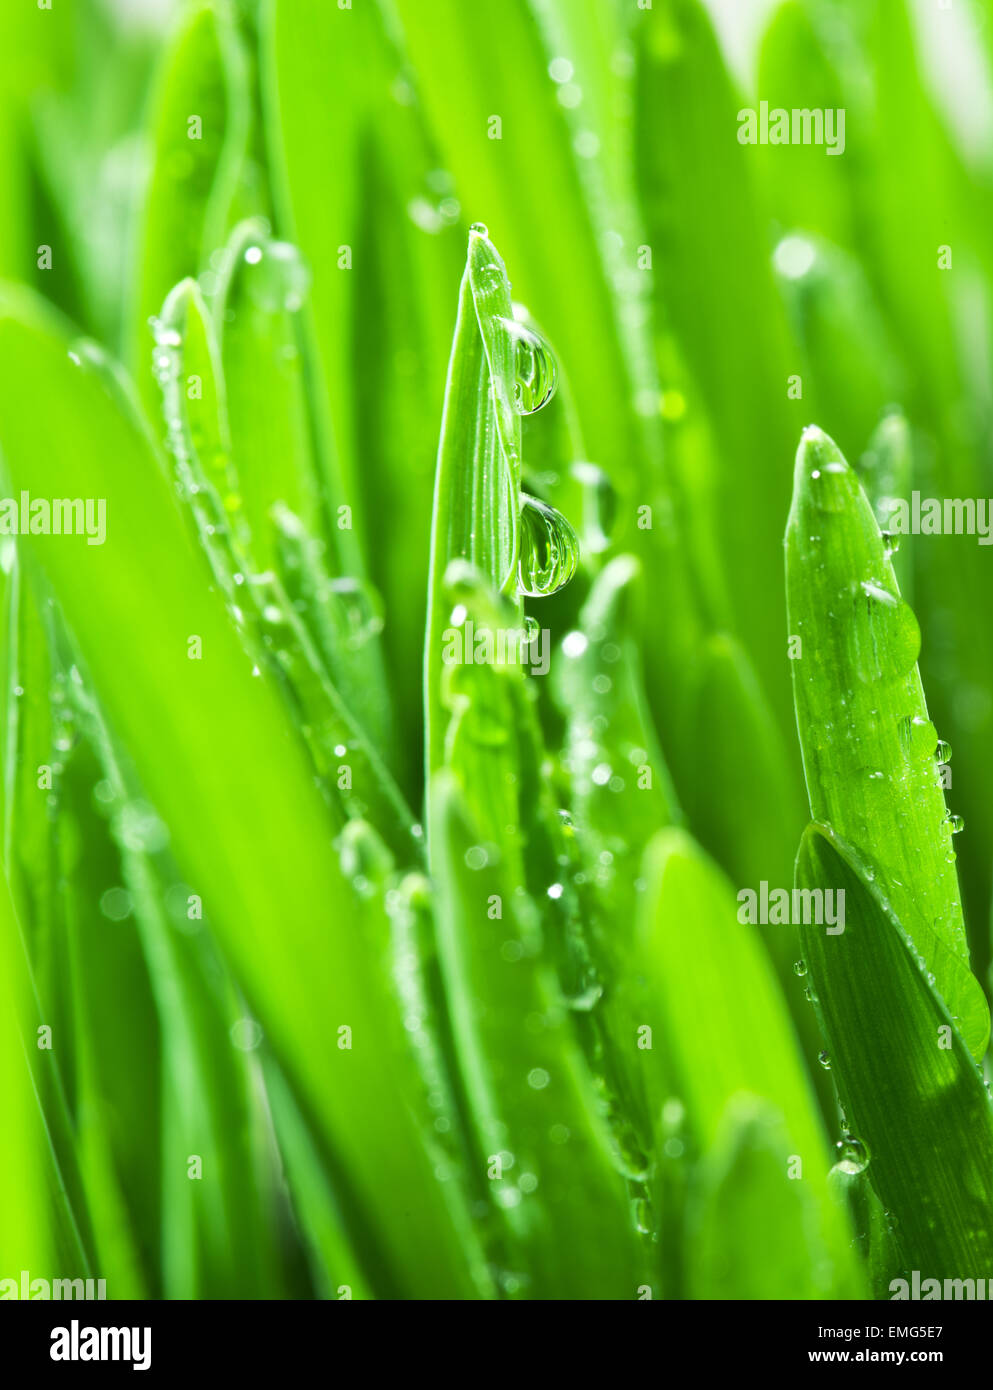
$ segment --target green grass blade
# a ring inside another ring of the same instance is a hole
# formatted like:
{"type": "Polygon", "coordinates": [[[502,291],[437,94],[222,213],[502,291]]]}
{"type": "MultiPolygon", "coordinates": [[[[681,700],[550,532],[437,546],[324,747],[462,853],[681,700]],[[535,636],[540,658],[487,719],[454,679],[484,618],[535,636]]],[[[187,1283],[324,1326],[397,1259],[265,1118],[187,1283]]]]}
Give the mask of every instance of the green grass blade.
{"type": "Polygon", "coordinates": [[[439,890],[438,943],[468,1107],[474,1127],[476,1165],[486,1174],[500,1224],[496,1247],[503,1255],[502,1289],[509,1296],[603,1299],[634,1298],[643,1281],[642,1261],[621,1175],[613,1165],[591,1082],[542,943],[534,903],[515,891],[514,859],[486,859],[487,827],[474,824],[455,781],[442,772],[434,787],[431,835],[439,890]]]}
{"type": "MultiPolygon", "coordinates": [[[[638,919],[638,960],[643,992],[636,997],[640,1024],[651,1027],[651,1050],[640,1051],[659,1115],[666,1096],[654,1057],[660,1054],[666,1078],[685,1107],[687,1129],[695,1152],[705,1154],[730,1142],[723,1136],[730,1104],[743,1092],[757,1099],[781,1118],[789,1142],[776,1141],[782,1181],[790,1155],[801,1159],[801,1175],[796,1180],[808,1190],[818,1234],[813,1238],[830,1254],[818,1276],[820,1297],[858,1296],[861,1283],[850,1248],[851,1230],[845,1213],[829,1198],[826,1181],[828,1147],[812,1089],[803,1065],[789,1016],[763,946],[740,921],[733,888],[683,830],[663,830],[648,848],[643,872],[646,882],[638,919]]],[[[753,1193],[744,1191],[737,1219],[755,1221],[753,1193]]],[[[752,1241],[752,1278],[763,1278],[757,1267],[765,1260],[752,1241]]],[[[748,1249],[736,1247],[737,1258],[748,1259],[748,1249]]],[[[764,1176],[759,1187],[768,1193],[764,1176]]]]}
{"type": "Polygon", "coordinates": [[[869,1158],[868,1176],[885,1210],[894,1218],[894,1234],[904,1261],[903,1277],[917,1269],[923,1278],[979,1278],[990,1267],[993,1251],[988,1215],[993,1197],[993,1113],[984,1083],[914,943],[899,921],[878,880],[853,849],[827,826],[814,824],[806,831],[797,860],[798,886],[845,893],[845,931],[834,936],[815,926],[802,928],[803,946],[829,1057],[850,1134],[856,1136],[869,1158]]]}
{"type": "Polygon", "coordinates": [[[984,1055],[989,1035],[989,1012],[981,989],[971,972],[954,861],[953,832],[935,759],[937,735],[930,721],[917,666],[921,634],[912,611],[901,597],[875,518],[856,477],[832,441],[818,429],[807,429],[797,453],[794,500],[786,536],[786,565],[790,636],[803,644],[793,663],[797,718],[812,816],[832,825],[872,865],[891,900],[894,912],[937,978],[937,986],[975,1057],[984,1055]]]}

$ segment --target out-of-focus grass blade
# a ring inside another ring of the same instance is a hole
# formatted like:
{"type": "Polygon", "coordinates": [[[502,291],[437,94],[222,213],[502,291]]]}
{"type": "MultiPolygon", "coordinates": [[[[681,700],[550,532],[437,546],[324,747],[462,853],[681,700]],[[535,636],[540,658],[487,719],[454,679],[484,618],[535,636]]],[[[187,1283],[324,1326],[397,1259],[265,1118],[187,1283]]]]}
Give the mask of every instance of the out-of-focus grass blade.
{"type": "Polygon", "coordinates": [[[639,182],[656,270],[655,293],[660,321],[671,323],[712,418],[720,470],[718,482],[720,550],[735,581],[731,593],[738,634],[755,663],[761,684],[778,712],[787,712],[789,694],[782,670],[782,627],[775,518],[787,510],[787,482],[774,464],[796,433],[796,404],[787,398],[789,376],[797,370],[781,303],[772,274],[762,206],[758,200],[752,151],[737,142],[737,112],[740,105],[700,0],[675,0],[639,15],[636,137],[639,182]]]}
{"type": "Polygon", "coordinates": [[[46,1138],[25,1050],[38,1042],[26,1025],[31,1015],[31,987],[12,900],[5,880],[0,885],[0,1092],[5,1116],[0,1151],[5,1179],[0,1198],[0,1265],[5,1277],[20,1279],[20,1270],[27,1269],[37,1277],[50,1277],[52,1245],[48,1214],[49,1194],[45,1178],[48,1162],[46,1138]]]}
{"type": "Polygon", "coordinates": [[[833,826],[870,864],[892,901],[893,910],[928,965],[964,1039],[977,1059],[986,1051],[990,1015],[981,988],[971,972],[954,861],[953,832],[959,827],[946,810],[936,758],[937,734],[930,720],[917,667],[921,637],[915,616],[901,596],[875,518],[856,477],[833,442],[813,426],[805,432],[797,454],[793,503],[786,535],[786,574],[797,720],[812,816],[833,826]]]}
{"type": "Polygon", "coordinates": [[[913,584],[912,543],[889,529],[896,523],[898,504],[908,501],[914,488],[914,441],[911,429],[903,412],[895,407],[886,412],[857,463],[859,478],[885,539],[901,594],[909,603],[913,600],[913,584]]]}
{"type": "Polygon", "coordinates": [[[310,310],[306,311],[319,448],[326,457],[335,449],[345,502],[358,509],[358,463],[354,450],[355,408],[350,336],[354,309],[354,266],[357,253],[360,138],[377,72],[377,52],[373,34],[379,18],[370,6],[342,8],[316,0],[266,0],[262,10],[260,67],[278,232],[299,246],[314,274],[310,310]],[[336,166],[333,179],[314,179],[315,163],[336,166]]]}
{"type": "Polygon", "coordinates": [[[231,450],[256,562],[262,570],[276,567],[277,549],[272,507],[278,502],[288,507],[314,536],[322,534],[329,525],[322,513],[313,459],[303,373],[295,318],[306,296],[309,274],[294,246],[272,240],[259,218],[236,227],[226,250],[226,262],[216,300],[216,320],[223,370],[224,392],[231,450]]]}
{"type": "Polygon", "coordinates": [[[832,435],[851,458],[864,447],[885,408],[907,397],[907,374],[864,272],[858,261],[836,246],[804,233],[791,233],[779,241],[773,261],[805,357],[795,368],[803,377],[805,420],[820,411],[830,420],[832,435]]]}
{"type": "Polygon", "coordinates": [[[756,94],[773,109],[826,112],[835,125],[824,132],[833,135],[835,154],[826,143],[771,144],[758,148],[759,165],[769,203],[780,226],[800,228],[849,249],[857,243],[852,194],[852,168],[862,166],[867,156],[855,111],[848,112],[848,93],[844,90],[837,69],[825,53],[818,24],[822,6],[790,0],[777,6],[762,41],[759,57],[756,94]],[[844,144],[841,139],[838,111],[845,113],[844,144]]]}
{"type": "Polygon", "coordinates": [[[698,774],[686,791],[687,815],[696,835],[723,865],[735,883],[747,884],[762,878],[784,885],[790,880],[792,856],[785,847],[785,826],[802,824],[804,808],[788,764],[783,740],[772,712],[739,641],[719,632],[703,643],[693,688],[694,732],[698,774]],[[745,818],[740,809],[751,801],[749,789],[761,784],[765,791],[745,818]],[[720,797],[712,795],[714,786],[720,787],[720,797]]]}
{"type": "Polygon", "coordinates": [[[273,1047],[319,1119],[349,1176],[387,1270],[424,1296],[471,1294],[475,1288],[448,1205],[406,1107],[417,1105],[419,1090],[402,1053],[384,1067],[380,1040],[392,1037],[393,1006],[362,942],[344,929],[354,901],[333,860],[329,821],[303,753],[295,746],[271,683],[254,677],[201,557],[192,551],[164,469],[125,402],[89,363],[71,361],[61,328],[21,293],[5,292],[0,327],[0,360],[10,391],[0,422],[0,435],[12,484],[46,497],[72,496],[81,470],[95,495],[107,499],[107,539],[102,547],[30,536],[29,542],[60,600],[109,721],[134,761],[148,799],[167,826],[183,873],[206,903],[216,935],[273,1047]],[[41,380],[60,395],[60,413],[27,410],[41,380]],[[276,858],[270,850],[278,829],[281,848],[276,858]],[[148,743],[148,727],[157,729],[158,745],[148,743]],[[136,654],[122,669],[120,651],[136,654]]]}
{"type": "Polygon", "coordinates": [[[152,341],[147,325],[150,317],[158,314],[168,291],[185,276],[206,271],[210,255],[224,245],[231,207],[248,141],[249,107],[245,60],[235,26],[214,6],[200,3],[189,10],[166,55],[154,90],[149,136],[151,143],[150,179],[143,201],[141,233],[136,247],[134,300],[129,325],[127,356],[151,418],[158,419],[157,388],[150,371],[152,341]]]}
{"type": "Polygon", "coordinates": [[[817,1198],[807,1182],[790,1177],[791,1137],[777,1108],[760,1098],[739,1091],[727,1103],[716,1138],[695,1169],[689,1190],[685,1238],[686,1297],[707,1300],[789,1300],[822,1299],[827,1288],[836,1296],[844,1290],[824,1279],[824,1271],[831,1268],[830,1251],[821,1232],[817,1198]]]}
{"type": "MultiPolygon", "coordinates": [[[[148,970],[147,987],[156,1004],[159,1045],[143,1068],[132,1045],[125,1054],[141,1096],[133,1106],[116,1108],[135,1117],[130,1129],[142,1132],[150,1127],[139,1121],[151,1096],[161,1087],[162,1286],[168,1297],[219,1297],[229,1285],[231,1267],[237,1267],[242,1287],[262,1297],[284,1287],[283,1253],[276,1238],[277,1210],[275,1169],[265,1141],[263,1108],[253,1052],[258,1024],[243,1018],[229,982],[188,918],[179,917],[185,932],[181,936],[167,905],[188,902],[186,890],[161,844],[162,829],[149,814],[138,787],[129,783],[94,700],[80,677],[68,685],[77,731],[91,744],[102,774],[96,804],[108,819],[121,856],[120,879],[109,890],[121,905],[97,922],[87,954],[97,956],[97,980],[86,992],[99,998],[101,973],[119,986],[121,969],[100,969],[100,936],[129,938],[132,918],[148,970]],[[187,1161],[194,1152],[203,1163],[200,1178],[191,1182],[187,1161]],[[116,914],[129,909],[120,924],[116,914]]],[[[107,1030],[102,1016],[115,1012],[108,1008],[94,1018],[90,1029],[97,1034],[107,1030]]],[[[126,1188],[133,1201],[134,1182],[126,1188]]],[[[98,838],[90,828],[88,843],[98,838]]]]}
{"type": "Polygon", "coordinates": [[[346,1223],[328,1169],[327,1155],[321,1152],[289,1086],[277,1067],[270,1062],[265,1068],[267,1096],[271,1105],[290,1192],[310,1258],[319,1296],[329,1299],[362,1299],[374,1297],[373,1288],[349,1240],[346,1223]]]}
{"type": "MultiPolygon", "coordinates": [[[[417,93],[468,216],[488,222],[514,272],[515,292],[542,323],[568,367],[581,414],[583,434],[591,455],[626,496],[643,466],[637,419],[632,409],[634,386],[596,236],[610,230],[599,226],[585,194],[578,164],[599,149],[600,137],[590,130],[578,156],[547,65],[555,55],[544,50],[543,35],[523,0],[513,0],[501,8],[498,25],[491,10],[443,0],[431,12],[415,0],[400,0],[398,8],[408,53],[417,76],[417,93]],[[604,390],[604,380],[624,382],[623,389],[604,390]]],[[[621,41],[608,14],[596,20],[609,48],[621,41]]]]}
{"type": "MultiPolygon", "coordinates": [[[[851,1231],[846,1215],[829,1197],[826,1183],[827,1143],[784,1002],[762,945],[739,919],[733,890],[713,864],[681,829],[662,830],[649,847],[643,872],[646,883],[639,913],[637,958],[641,993],[635,994],[641,1024],[650,1027],[651,1048],[641,1052],[660,1115],[665,1096],[653,1080],[656,1050],[661,1051],[666,1074],[685,1106],[687,1127],[696,1152],[706,1153],[719,1144],[728,1106],[740,1092],[756,1097],[781,1117],[785,1130],[779,1149],[780,1174],[785,1181],[789,1158],[800,1158],[799,1181],[808,1189],[815,1218],[813,1241],[830,1256],[815,1274],[822,1297],[858,1296],[860,1281],[850,1247],[851,1231]]],[[[741,1190],[739,1211],[746,1213],[753,1193],[741,1190]]]]}
{"type": "Polygon", "coordinates": [[[799,887],[845,893],[845,931],[831,936],[815,926],[802,927],[803,945],[830,1060],[850,1134],[857,1138],[858,1164],[869,1161],[868,1175],[885,1210],[894,1218],[893,1234],[903,1257],[905,1278],[914,1269],[923,1278],[981,1278],[993,1260],[993,1236],[989,1215],[993,1198],[993,1118],[987,1090],[917,947],[896,917],[881,883],[853,849],[825,825],[813,824],[804,835],[796,866],[799,887]]]}

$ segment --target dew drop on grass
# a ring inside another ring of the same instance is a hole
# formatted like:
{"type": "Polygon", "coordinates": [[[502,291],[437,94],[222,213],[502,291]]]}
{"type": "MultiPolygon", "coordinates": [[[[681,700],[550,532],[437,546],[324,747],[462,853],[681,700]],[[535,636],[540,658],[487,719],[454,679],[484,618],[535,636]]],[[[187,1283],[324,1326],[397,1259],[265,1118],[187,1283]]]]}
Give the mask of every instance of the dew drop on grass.
{"type": "Polygon", "coordinates": [[[870,1160],[870,1153],[867,1145],[859,1139],[850,1135],[846,1135],[836,1145],[839,1156],[838,1165],[844,1173],[854,1175],[862,1172],[868,1167],[870,1160]]]}
{"type": "Polygon", "coordinates": [[[263,246],[252,244],[247,247],[243,256],[247,292],[256,305],[267,312],[296,312],[303,306],[310,288],[311,274],[298,248],[288,241],[269,241],[263,246]]]}
{"type": "Polygon", "coordinates": [[[487,224],[480,222],[473,222],[470,227],[470,231],[484,237],[488,237],[489,236],[487,224]]]}
{"type": "Polygon", "coordinates": [[[570,524],[559,511],[533,498],[523,494],[520,555],[518,570],[518,588],[522,595],[533,597],[548,596],[563,588],[575,575],[579,558],[578,539],[570,524]]]}
{"type": "Polygon", "coordinates": [[[513,341],[515,360],[515,407],[521,415],[537,413],[555,394],[557,378],[555,358],[547,342],[534,330],[512,318],[502,318],[501,323],[513,341]]]}
{"type": "Polygon", "coordinates": [[[801,959],[795,962],[793,967],[795,975],[802,978],[807,975],[807,963],[801,959]]]}
{"type": "Polygon", "coordinates": [[[831,1061],[829,1053],[825,1050],[821,1050],[818,1055],[818,1061],[823,1068],[827,1070],[831,1068],[831,1061]]]}
{"type": "Polygon", "coordinates": [[[799,280],[808,274],[816,261],[816,249],[813,243],[807,238],[795,235],[790,235],[783,238],[777,245],[773,254],[773,262],[776,272],[788,280],[799,280]]]}
{"type": "Polygon", "coordinates": [[[920,630],[914,613],[906,602],[875,582],[863,581],[856,590],[853,615],[848,626],[851,657],[859,678],[865,682],[892,681],[907,675],[913,667],[920,653],[920,630]]]}
{"type": "Polygon", "coordinates": [[[100,912],[109,920],[115,922],[123,921],[130,915],[133,905],[131,894],[125,889],[120,887],[114,887],[104,892],[100,900],[100,912]]]}
{"type": "Polygon", "coordinates": [[[939,740],[935,752],[936,761],[940,764],[946,764],[950,762],[952,755],[952,750],[950,745],[944,740],[939,740]]]}
{"type": "Polygon", "coordinates": [[[115,839],[128,850],[147,853],[155,853],[165,848],[169,841],[169,833],[167,827],[148,803],[135,799],[122,805],[113,819],[112,829],[115,839]]]}
{"type": "Polygon", "coordinates": [[[900,544],[900,534],[883,530],[881,537],[883,543],[886,556],[890,557],[898,552],[900,544]]]}
{"type": "Polygon", "coordinates": [[[944,817],[944,823],[949,829],[952,834],[956,834],[960,833],[964,830],[965,826],[964,818],[960,815],[953,814],[950,812],[944,817]]]}
{"type": "Polygon", "coordinates": [[[615,524],[618,506],[617,494],[607,474],[594,463],[581,461],[573,464],[569,473],[581,484],[583,491],[583,531],[584,545],[597,554],[608,548],[615,524]]]}
{"type": "Polygon", "coordinates": [[[938,744],[937,732],[932,722],[923,716],[915,715],[904,718],[900,724],[901,739],[909,755],[917,757],[929,757],[933,755],[938,744]]]}
{"type": "Polygon", "coordinates": [[[229,1031],[229,1035],[233,1044],[237,1050],[245,1052],[253,1051],[259,1046],[263,1035],[262,1028],[256,1020],[249,1018],[242,1018],[234,1022],[229,1031]]]}

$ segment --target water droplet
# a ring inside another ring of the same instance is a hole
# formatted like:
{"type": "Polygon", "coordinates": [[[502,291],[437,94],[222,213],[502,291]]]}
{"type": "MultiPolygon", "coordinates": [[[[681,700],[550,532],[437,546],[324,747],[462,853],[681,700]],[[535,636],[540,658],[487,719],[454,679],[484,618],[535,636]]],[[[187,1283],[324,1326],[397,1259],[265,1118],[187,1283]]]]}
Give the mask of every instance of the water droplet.
{"type": "Polygon", "coordinates": [[[336,842],[342,871],[358,894],[362,897],[371,897],[393,869],[393,857],[375,829],[368,821],[357,818],[347,822],[336,842]]]}
{"type": "Polygon", "coordinates": [[[949,811],[944,818],[944,823],[953,835],[960,833],[964,830],[965,826],[964,818],[960,815],[953,814],[949,811]]]}
{"type": "Polygon", "coordinates": [[[859,1139],[850,1135],[845,1135],[836,1145],[839,1156],[838,1166],[846,1173],[854,1175],[862,1172],[868,1167],[870,1160],[870,1152],[867,1145],[859,1139]]]}
{"type": "Polygon", "coordinates": [[[234,1046],[240,1051],[248,1052],[256,1049],[262,1041],[263,1031],[256,1019],[244,1018],[236,1021],[230,1028],[229,1035],[234,1046]]]}
{"type": "Polygon", "coordinates": [[[898,552],[901,538],[899,534],[887,531],[882,531],[881,536],[886,556],[890,557],[898,552]]]}
{"type": "Polygon", "coordinates": [[[816,249],[813,243],[804,237],[794,235],[783,238],[777,245],[773,254],[774,267],[778,273],[788,279],[795,280],[803,278],[813,266],[816,258],[816,249]]]}
{"type": "Polygon", "coordinates": [[[603,996],[603,989],[601,985],[593,983],[576,995],[566,996],[563,1001],[567,1008],[577,1012],[584,1013],[590,1012],[603,996]]]}
{"type": "Polygon", "coordinates": [[[101,913],[111,921],[118,922],[125,920],[130,914],[133,906],[131,894],[125,889],[121,887],[113,887],[102,894],[99,905],[101,913]]]}
{"type": "Polygon", "coordinates": [[[914,612],[903,600],[874,582],[864,580],[856,591],[853,614],[849,626],[849,640],[852,659],[858,676],[866,682],[895,680],[908,675],[917,660],[920,650],[920,631],[914,612]]]}
{"type": "Polygon", "coordinates": [[[489,237],[488,228],[486,224],[482,222],[473,222],[470,227],[470,232],[471,232],[484,237],[489,237]]]}
{"type": "Polygon", "coordinates": [[[595,464],[588,462],[576,462],[570,469],[571,474],[583,487],[583,534],[584,546],[597,554],[608,548],[615,523],[618,503],[616,492],[607,474],[595,464]]]}
{"type": "Polygon", "coordinates": [[[368,584],[349,576],[332,578],[328,586],[328,596],[336,626],[348,649],[354,651],[360,649],[383,630],[384,624],[383,605],[379,594],[368,584]]]}
{"type": "Polygon", "coordinates": [[[541,336],[528,326],[513,319],[505,318],[500,321],[514,342],[515,364],[515,406],[520,414],[532,414],[541,409],[553,396],[556,388],[557,372],[554,356],[549,346],[541,336]]]}
{"type": "Polygon", "coordinates": [[[829,1053],[825,1050],[821,1050],[818,1055],[818,1060],[820,1064],[825,1070],[829,1070],[831,1067],[831,1061],[829,1053]]]}
{"type": "Polygon", "coordinates": [[[924,716],[916,715],[904,718],[900,724],[900,735],[910,755],[922,757],[929,757],[933,754],[938,743],[937,732],[932,722],[924,716]]]}
{"type": "Polygon", "coordinates": [[[523,495],[520,556],[518,571],[519,592],[525,596],[540,597],[553,594],[569,583],[578,568],[579,552],[578,538],[566,518],[555,509],[533,498],[523,495]]]}
{"type": "Polygon", "coordinates": [[[795,962],[793,968],[795,975],[802,978],[807,975],[807,963],[801,959],[795,962]]]}
{"type": "Polygon", "coordinates": [[[310,272],[298,248],[291,243],[283,241],[269,241],[264,246],[250,245],[244,253],[248,292],[259,307],[268,312],[296,312],[302,307],[309,291],[311,279],[310,272]]]}
{"type": "Polygon", "coordinates": [[[952,755],[952,749],[949,743],[943,740],[939,740],[935,752],[936,761],[941,764],[946,764],[950,762],[952,755]]]}
{"type": "Polygon", "coordinates": [[[169,841],[169,830],[150,805],[139,799],[122,805],[113,819],[113,832],[116,839],[127,849],[135,852],[154,853],[164,849],[169,841]]]}

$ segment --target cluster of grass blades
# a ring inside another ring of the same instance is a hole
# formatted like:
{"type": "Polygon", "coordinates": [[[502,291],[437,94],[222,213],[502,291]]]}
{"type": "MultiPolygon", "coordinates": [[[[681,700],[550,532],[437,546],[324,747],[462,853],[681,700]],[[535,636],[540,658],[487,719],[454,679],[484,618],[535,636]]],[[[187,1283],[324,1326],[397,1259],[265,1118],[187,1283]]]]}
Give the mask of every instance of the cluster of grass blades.
{"type": "Polygon", "coordinates": [[[905,0],[783,0],[762,32],[755,89],[772,104],[848,106],[848,156],[738,144],[740,90],[703,0],[509,0],[469,6],[459,0],[178,0],[168,35],[121,21],[108,0],[3,15],[0,34],[23,61],[0,85],[0,201],[11,233],[0,250],[0,456],[3,497],[103,499],[106,537],[0,534],[3,874],[0,890],[0,1293],[21,1276],[105,1279],[108,1298],[886,1299],[899,1278],[993,1278],[993,1117],[987,1083],[993,647],[983,614],[992,576],[974,536],[892,536],[893,509],[916,488],[959,499],[990,495],[988,384],[975,369],[993,277],[987,214],[993,175],[942,99],[905,0]],[[769,888],[791,902],[785,917],[746,921],[742,900],[769,888]],[[845,907],[835,924],[793,910],[830,894],[845,907]]]}

